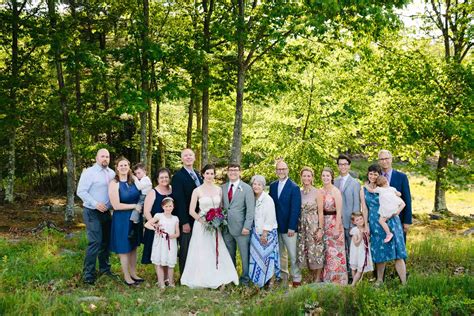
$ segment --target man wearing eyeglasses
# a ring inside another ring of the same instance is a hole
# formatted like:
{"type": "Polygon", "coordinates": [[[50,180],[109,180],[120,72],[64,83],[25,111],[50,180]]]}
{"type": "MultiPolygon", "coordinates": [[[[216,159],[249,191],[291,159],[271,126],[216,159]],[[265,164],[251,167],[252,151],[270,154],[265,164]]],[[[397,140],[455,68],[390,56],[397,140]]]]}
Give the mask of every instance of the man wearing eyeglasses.
{"type": "Polygon", "coordinates": [[[301,201],[301,195],[299,187],[288,177],[289,172],[287,164],[283,160],[279,160],[276,165],[276,173],[279,179],[270,184],[270,195],[274,201],[276,210],[276,215],[278,227],[280,257],[282,276],[285,282],[288,280],[288,256],[291,263],[291,268],[292,284],[294,288],[301,284],[301,272],[296,262],[297,256],[297,228],[300,215],[301,201]]]}
{"type": "Polygon", "coordinates": [[[241,258],[242,272],[240,279],[240,284],[248,286],[250,281],[249,272],[249,260],[250,232],[254,221],[255,207],[255,199],[253,191],[251,187],[240,179],[241,169],[239,164],[234,163],[230,163],[227,168],[227,176],[229,180],[222,187],[223,194],[222,199],[223,206],[227,211],[228,231],[223,232],[223,237],[226,245],[234,264],[237,269],[236,260],[236,249],[238,245],[241,258]]]}
{"type": "Polygon", "coordinates": [[[403,173],[399,171],[392,169],[392,155],[390,151],[386,150],[381,150],[378,154],[378,163],[382,170],[382,175],[387,178],[390,185],[396,189],[401,193],[401,197],[406,204],[405,208],[401,211],[399,215],[401,222],[403,226],[405,243],[406,243],[406,234],[408,231],[409,227],[412,223],[412,213],[411,196],[409,182],[407,176],[403,173]]]}
{"type": "MultiPolygon", "coordinates": [[[[360,183],[350,175],[351,159],[347,156],[342,154],[337,157],[337,163],[340,176],[335,179],[334,184],[340,190],[342,197],[342,208],[343,206],[342,218],[344,229],[345,242],[346,258],[349,258],[349,252],[351,240],[351,237],[349,233],[351,228],[351,219],[352,213],[360,211],[360,183]]],[[[351,270],[349,264],[349,260],[347,260],[347,265],[349,274],[351,270]]]]}

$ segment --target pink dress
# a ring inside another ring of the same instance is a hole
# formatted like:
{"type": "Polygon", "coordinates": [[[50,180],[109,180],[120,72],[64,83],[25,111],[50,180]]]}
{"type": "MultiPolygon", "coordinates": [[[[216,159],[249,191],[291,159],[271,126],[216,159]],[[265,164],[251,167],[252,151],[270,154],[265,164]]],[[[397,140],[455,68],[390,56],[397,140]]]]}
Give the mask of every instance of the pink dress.
{"type": "Polygon", "coordinates": [[[344,230],[338,231],[336,228],[336,211],[335,200],[331,193],[326,191],[323,189],[324,198],[323,202],[324,220],[324,238],[323,238],[325,246],[325,264],[323,269],[322,278],[324,282],[346,285],[348,282],[348,277],[346,263],[346,259],[344,235],[344,230]]]}

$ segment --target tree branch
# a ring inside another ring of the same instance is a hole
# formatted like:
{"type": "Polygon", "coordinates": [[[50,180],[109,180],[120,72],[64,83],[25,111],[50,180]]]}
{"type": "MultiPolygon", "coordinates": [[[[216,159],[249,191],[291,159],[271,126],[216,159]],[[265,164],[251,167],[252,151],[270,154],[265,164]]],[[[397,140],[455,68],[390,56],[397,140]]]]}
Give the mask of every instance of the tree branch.
{"type": "Polygon", "coordinates": [[[277,44],[282,40],[283,40],[292,32],[292,28],[281,35],[279,39],[278,39],[274,42],[266,47],[262,52],[262,53],[257,56],[251,61],[250,60],[251,57],[249,53],[249,55],[246,61],[246,65],[248,62],[247,69],[251,68],[252,65],[269,51],[277,44]]]}

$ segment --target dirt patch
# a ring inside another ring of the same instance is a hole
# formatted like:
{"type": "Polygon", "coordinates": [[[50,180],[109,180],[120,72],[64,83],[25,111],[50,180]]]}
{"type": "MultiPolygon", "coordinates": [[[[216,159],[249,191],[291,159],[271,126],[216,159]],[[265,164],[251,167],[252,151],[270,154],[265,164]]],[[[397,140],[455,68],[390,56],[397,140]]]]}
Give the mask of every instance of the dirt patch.
{"type": "Polygon", "coordinates": [[[51,196],[40,197],[29,200],[23,200],[12,204],[0,205],[0,235],[9,238],[16,238],[22,235],[26,235],[31,234],[32,230],[45,221],[53,223],[67,232],[75,231],[83,229],[84,225],[82,219],[82,214],[75,214],[75,219],[73,223],[69,223],[65,222],[65,218],[63,210],[67,200],[63,197],[51,196]]]}

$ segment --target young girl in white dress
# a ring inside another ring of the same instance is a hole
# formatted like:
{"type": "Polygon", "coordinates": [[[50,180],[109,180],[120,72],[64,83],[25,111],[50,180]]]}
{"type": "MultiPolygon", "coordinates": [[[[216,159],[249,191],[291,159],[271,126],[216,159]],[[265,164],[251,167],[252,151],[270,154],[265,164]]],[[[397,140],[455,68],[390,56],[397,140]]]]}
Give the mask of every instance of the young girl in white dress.
{"type": "Polygon", "coordinates": [[[179,226],[179,220],[177,216],[173,216],[172,213],[174,206],[174,202],[171,197],[167,197],[162,200],[161,205],[165,213],[156,213],[153,218],[145,224],[145,227],[152,230],[155,230],[155,234],[152,247],[151,260],[155,265],[158,281],[159,288],[165,288],[165,280],[167,280],[170,287],[174,287],[174,281],[173,276],[174,268],[177,262],[177,239],[180,235],[179,226]]]}
{"type": "Polygon", "coordinates": [[[352,214],[352,220],[355,225],[350,231],[351,238],[349,263],[352,271],[353,281],[351,285],[355,285],[362,277],[364,272],[373,271],[373,266],[371,254],[370,249],[369,239],[367,235],[367,231],[363,215],[361,212],[356,212],[352,214]]]}
{"type": "Polygon", "coordinates": [[[212,165],[206,165],[202,171],[204,183],[193,191],[191,199],[189,213],[195,220],[194,224],[185,266],[181,279],[181,284],[193,288],[208,288],[215,289],[221,286],[232,282],[238,286],[239,278],[237,272],[223,239],[220,231],[208,231],[205,227],[206,224],[203,218],[211,208],[216,208],[221,205],[222,193],[221,188],[214,184],[215,167],[212,165]],[[199,203],[199,214],[195,211],[198,201],[199,203]]]}
{"type": "Polygon", "coordinates": [[[393,216],[399,214],[406,204],[400,197],[401,194],[393,187],[389,186],[388,180],[381,174],[376,181],[377,187],[373,190],[368,191],[374,193],[379,193],[379,201],[380,205],[379,210],[379,223],[382,227],[386,234],[386,238],[384,239],[384,243],[388,243],[393,238],[393,234],[390,230],[389,226],[386,222],[393,216]]]}

